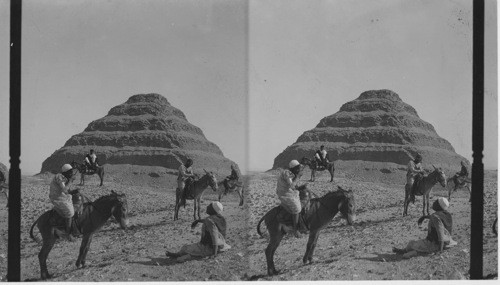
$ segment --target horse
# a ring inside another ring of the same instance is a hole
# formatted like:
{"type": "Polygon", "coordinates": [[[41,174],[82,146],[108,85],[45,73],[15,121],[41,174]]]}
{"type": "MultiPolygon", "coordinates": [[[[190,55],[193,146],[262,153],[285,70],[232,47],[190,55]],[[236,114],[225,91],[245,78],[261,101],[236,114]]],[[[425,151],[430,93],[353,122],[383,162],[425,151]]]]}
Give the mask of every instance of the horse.
{"type": "MultiPolygon", "coordinates": [[[[85,267],[86,259],[94,233],[100,229],[111,216],[113,216],[122,229],[126,229],[129,221],[127,216],[128,206],[125,194],[121,194],[111,191],[112,193],[108,195],[100,197],[96,201],[84,203],[81,212],[78,216],[74,216],[74,226],[83,236],[78,257],[76,263],[76,268],[85,267]]],[[[39,241],[33,234],[34,227],[36,224],[43,239],[41,250],[38,255],[41,273],[41,279],[45,280],[52,277],[49,273],[47,267],[47,258],[57,239],[66,235],[62,218],[52,209],[42,214],[32,225],[30,231],[30,236],[34,241],[39,241]]]]}
{"type": "Polygon", "coordinates": [[[334,166],[334,162],[328,162],[326,167],[322,166],[319,166],[317,161],[315,160],[317,159],[312,159],[312,160],[306,157],[302,157],[301,164],[308,165],[311,170],[311,177],[310,181],[313,182],[315,181],[315,172],[317,171],[321,171],[328,170],[328,173],[329,171],[331,177],[330,182],[333,182],[335,168],[334,166]]]}
{"type": "Polygon", "coordinates": [[[178,220],[178,212],[181,206],[186,206],[186,200],[194,200],[194,220],[197,220],[196,215],[196,211],[198,215],[198,219],[201,219],[200,215],[201,201],[201,197],[205,189],[209,186],[213,189],[214,192],[217,192],[218,188],[218,184],[215,175],[211,172],[209,172],[204,169],[205,173],[201,178],[192,182],[187,188],[183,189],[176,188],[176,200],[175,207],[174,220],[178,220]],[[185,189],[189,191],[185,196],[185,200],[182,199],[183,193],[185,189]]]}
{"type": "MultiPolygon", "coordinates": [[[[355,220],[355,211],[356,209],[354,197],[352,190],[347,191],[338,187],[339,190],[330,192],[319,198],[313,198],[310,200],[308,210],[302,214],[302,219],[306,227],[310,231],[303,262],[304,264],[311,263],[314,250],[316,246],[320,231],[331,221],[338,212],[341,212],[342,217],[346,219],[348,224],[352,225],[355,220]]],[[[259,228],[263,220],[265,222],[270,238],[269,243],[265,250],[267,265],[267,269],[268,275],[274,275],[280,273],[275,269],[274,258],[274,254],[286,232],[290,227],[282,223],[278,218],[279,213],[286,210],[280,206],[276,206],[265,214],[260,220],[257,226],[257,232],[262,238],[263,236],[259,228]]],[[[291,215],[287,213],[290,217],[291,220],[291,215]]]]}
{"type": "MultiPolygon", "coordinates": [[[[454,192],[460,188],[461,188],[465,187],[469,192],[469,197],[471,193],[471,187],[470,189],[471,181],[468,177],[459,178],[458,175],[454,175],[454,176],[448,179],[447,182],[453,181],[454,182],[454,186],[453,188],[449,188],[448,193],[448,200],[451,201],[451,193],[454,192]]],[[[470,203],[470,198],[469,201],[470,203]]]]}
{"type": "Polygon", "coordinates": [[[98,174],[98,175],[100,179],[100,185],[98,186],[103,186],[104,168],[103,166],[96,166],[96,170],[94,171],[93,169],[91,172],[87,172],[87,169],[84,163],[81,164],[77,162],[73,161],[71,164],[72,167],[78,169],[78,170],[81,174],[81,176],[80,185],[84,186],[84,176],[87,175],[91,175],[98,174]]]}
{"type": "Polygon", "coordinates": [[[224,181],[218,182],[218,186],[225,186],[220,188],[222,189],[219,191],[218,200],[220,203],[222,196],[223,196],[230,192],[236,191],[238,193],[240,200],[239,206],[241,206],[244,204],[243,189],[243,182],[239,181],[228,181],[228,184],[229,188],[228,188],[224,185],[224,181]]]}
{"type": "MultiPolygon", "coordinates": [[[[439,182],[442,187],[446,187],[447,183],[446,176],[441,168],[436,168],[433,164],[434,171],[427,175],[422,178],[419,183],[417,187],[417,193],[414,194],[417,196],[423,196],[423,208],[422,212],[425,217],[425,210],[427,210],[427,215],[429,215],[429,199],[430,193],[434,185],[439,182]]],[[[406,216],[409,203],[410,203],[410,193],[412,189],[412,185],[405,185],[405,192],[404,207],[403,216],[406,216]]]]}

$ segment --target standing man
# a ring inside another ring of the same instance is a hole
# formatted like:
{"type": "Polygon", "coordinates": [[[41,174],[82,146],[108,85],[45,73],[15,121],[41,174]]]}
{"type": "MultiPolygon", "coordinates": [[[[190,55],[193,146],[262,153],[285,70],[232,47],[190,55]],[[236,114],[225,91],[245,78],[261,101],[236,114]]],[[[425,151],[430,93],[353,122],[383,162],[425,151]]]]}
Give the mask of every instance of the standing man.
{"type": "Polygon", "coordinates": [[[300,234],[298,230],[299,218],[301,210],[301,203],[299,195],[299,192],[296,188],[298,182],[300,178],[301,164],[296,160],[291,160],[288,166],[288,169],[284,169],[280,174],[277,181],[276,194],[277,192],[278,197],[281,202],[281,206],[293,216],[293,223],[294,233],[295,237],[300,237],[300,234]]]}
{"type": "Polygon", "coordinates": [[[421,163],[422,161],[422,156],[419,154],[417,154],[414,160],[410,160],[407,167],[407,182],[405,186],[405,188],[409,188],[410,192],[410,199],[414,204],[415,199],[414,188],[415,181],[416,181],[420,180],[424,173],[421,163]]]}

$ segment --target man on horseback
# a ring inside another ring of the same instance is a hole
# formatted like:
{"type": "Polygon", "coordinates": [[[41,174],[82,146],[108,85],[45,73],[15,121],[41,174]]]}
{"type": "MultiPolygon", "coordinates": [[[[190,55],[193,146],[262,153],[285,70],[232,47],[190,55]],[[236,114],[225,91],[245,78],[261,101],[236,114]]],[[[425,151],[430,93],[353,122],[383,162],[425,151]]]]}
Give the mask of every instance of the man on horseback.
{"type": "Polygon", "coordinates": [[[423,177],[424,171],[421,164],[422,160],[422,156],[419,154],[417,154],[414,160],[410,160],[407,167],[407,182],[404,188],[409,187],[410,191],[410,201],[414,203],[415,201],[415,196],[414,192],[416,187],[415,187],[421,179],[423,177]]]}
{"type": "Polygon", "coordinates": [[[297,184],[300,178],[301,165],[297,160],[293,160],[289,162],[288,169],[283,170],[280,174],[278,178],[276,192],[281,202],[281,206],[288,212],[293,216],[293,227],[294,231],[293,233],[296,237],[300,237],[299,229],[298,228],[299,224],[299,220],[301,209],[301,203],[299,195],[299,190],[297,190],[297,184]]]}
{"type": "Polygon", "coordinates": [[[225,188],[225,192],[227,195],[227,193],[233,184],[239,182],[239,174],[234,165],[232,163],[231,168],[231,174],[224,179],[223,184],[225,188]],[[229,184],[231,181],[231,186],[229,184]]]}
{"type": "Polygon", "coordinates": [[[75,212],[72,199],[72,194],[75,192],[69,190],[69,185],[74,179],[74,173],[71,164],[64,164],[61,169],[61,173],[56,174],[52,180],[50,185],[50,189],[49,198],[53,205],[56,212],[64,219],[65,227],[65,231],[67,235],[68,240],[72,241],[71,231],[72,221],[72,217],[74,216],[75,212]]]}
{"type": "Polygon", "coordinates": [[[89,154],[86,155],[84,161],[87,171],[88,172],[93,172],[97,171],[98,163],[97,157],[93,149],[91,149],[89,153],[89,154]]]}
{"type": "Polygon", "coordinates": [[[315,154],[315,158],[317,162],[318,166],[322,166],[326,168],[328,163],[327,152],[324,148],[324,145],[321,145],[319,150],[317,150],[315,154]]]}
{"type": "Polygon", "coordinates": [[[188,191],[189,185],[193,182],[195,175],[191,167],[193,164],[193,160],[191,159],[187,159],[185,164],[181,164],[179,167],[178,172],[178,177],[177,181],[178,183],[178,187],[182,192],[181,205],[185,205],[186,201],[186,195],[188,191]]]}

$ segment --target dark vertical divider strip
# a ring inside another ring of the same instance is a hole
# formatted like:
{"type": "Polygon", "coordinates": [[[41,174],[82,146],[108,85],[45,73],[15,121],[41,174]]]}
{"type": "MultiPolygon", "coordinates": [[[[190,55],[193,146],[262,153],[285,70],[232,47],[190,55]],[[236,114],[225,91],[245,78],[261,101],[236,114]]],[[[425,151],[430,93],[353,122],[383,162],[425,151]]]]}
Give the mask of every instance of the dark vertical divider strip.
{"type": "Polygon", "coordinates": [[[485,4],[484,0],[474,0],[473,3],[473,125],[472,138],[473,155],[472,178],[471,205],[471,233],[470,256],[470,279],[483,279],[483,222],[484,218],[483,205],[483,194],[484,168],[482,160],[483,156],[484,138],[484,60],[484,24],[485,4]]]}
{"type": "Polygon", "coordinates": [[[10,29],[11,33],[10,52],[10,118],[9,134],[10,136],[9,143],[10,167],[9,174],[9,200],[8,223],[8,258],[7,281],[20,281],[20,245],[21,209],[20,201],[21,197],[20,146],[21,138],[20,134],[21,118],[21,22],[22,0],[11,0],[10,5],[11,10],[10,29]]]}

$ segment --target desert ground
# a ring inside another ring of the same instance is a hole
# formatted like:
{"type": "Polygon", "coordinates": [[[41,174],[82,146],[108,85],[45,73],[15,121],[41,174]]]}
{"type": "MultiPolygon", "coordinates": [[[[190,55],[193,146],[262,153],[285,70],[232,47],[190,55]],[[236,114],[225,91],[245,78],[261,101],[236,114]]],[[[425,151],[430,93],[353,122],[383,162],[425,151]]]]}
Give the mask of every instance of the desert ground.
{"type": "MultiPolygon", "coordinates": [[[[199,241],[201,225],[191,231],[193,203],[189,201],[185,209],[181,209],[178,221],[173,221],[175,175],[160,169],[130,168],[127,174],[114,173],[110,168],[104,180],[104,186],[100,187],[97,176],[87,177],[85,186],[78,186],[78,179],[72,184],[93,200],[113,190],[127,195],[129,210],[130,227],[124,231],[111,219],[94,237],[87,258],[87,266],[79,270],[75,265],[81,239],[71,242],[64,240],[57,243],[48,258],[49,272],[55,276],[51,281],[120,281],[249,280],[429,280],[469,278],[470,204],[467,190],[461,189],[452,195],[450,210],[454,219],[453,237],[459,244],[440,255],[424,255],[406,259],[391,252],[392,246],[403,247],[409,240],[425,238],[427,222],[417,227],[417,220],[421,215],[422,197],[418,197],[414,205],[410,204],[408,216],[402,217],[404,195],[402,191],[405,176],[393,171],[392,179],[371,179],[377,182],[365,182],[375,170],[367,169],[360,175],[338,171],[331,184],[327,172],[319,173],[315,182],[308,182],[309,189],[319,196],[340,186],[354,191],[357,209],[357,219],[353,227],[337,217],[321,232],[311,265],[303,266],[301,260],[306,248],[307,234],[299,238],[285,237],[275,255],[276,268],[283,274],[267,277],[264,250],[268,240],[257,235],[256,226],[263,214],[279,203],[275,195],[276,171],[257,173],[245,177],[245,205],[238,206],[239,198],[235,192],[223,197],[224,215],[228,222],[228,242],[233,248],[214,259],[202,259],[176,263],[165,256],[165,250],[177,250],[184,244],[199,241]]],[[[30,226],[39,215],[52,207],[47,197],[51,175],[23,176],[22,186],[21,281],[39,281],[40,275],[37,255],[41,246],[29,237],[30,226]]],[[[498,261],[498,238],[491,233],[491,226],[497,214],[497,172],[489,171],[485,174],[484,275],[497,273],[498,261]]],[[[0,197],[0,225],[1,229],[0,258],[0,271],[4,281],[7,265],[7,211],[4,197],[0,197]]],[[[447,190],[436,184],[431,194],[431,200],[447,195],[447,190]]],[[[218,196],[208,188],[203,196],[202,209],[218,196]]],[[[307,171],[301,180],[305,183],[310,179],[307,171]]],[[[35,227],[35,235],[40,235],[35,227]]]]}
{"type": "MultiPolygon", "coordinates": [[[[321,232],[315,252],[313,264],[304,266],[301,261],[305,252],[308,235],[304,235],[300,238],[285,237],[275,255],[276,268],[283,273],[272,277],[265,276],[267,270],[264,250],[268,243],[267,239],[259,237],[255,229],[251,233],[251,238],[255,243],[249,248],[250,270],[251,280],[433,280],[469,278],[470,207],[468,190],[463,189],[453,192],[449,210],[453,216],[453,238],[459,243],[456,247],[445,250],[443,254],[420,256],[405,260],[399,255],[392,253],[392,246],[403,247],[411,240],[425,238],[427,231],[427,221],[418,228],[417,221],[422,214],[422,197],[418,195],[414,205],[410,204],[408,217],[401,216],[403,211],[405,171],[392,170],[387,182],[365,182],[356,179],[384,180],[379,170],[373,170],[363,167],[353,172],[337,173],[333,183],[329,183],[330,175],[324,172],[317,177],[316,182],[308,182],[309,189],[319,196],[338,188],[353,189],[357,208],[357,220],[352,227],[338,216],[321,232]]],[[[484,275],[497,273],[498,261],[498,238],[492,234],[491,227],[497,214],[497,172],[487,172],[485,176],[484,239],[484,275]]],[[[263,215],[274,206],[279,204],[275,193],[276,171],[254,175],[249,186],[250,204],[250,224],[255,226],[263,215]]],[[[438,184],[431,191],[431,201],[441,196],[447,196],[447,190],[438,184]]],[[[301,179],[305,184],[309,178],[307,173],[301,179]]]]}

